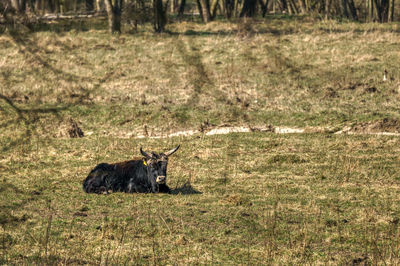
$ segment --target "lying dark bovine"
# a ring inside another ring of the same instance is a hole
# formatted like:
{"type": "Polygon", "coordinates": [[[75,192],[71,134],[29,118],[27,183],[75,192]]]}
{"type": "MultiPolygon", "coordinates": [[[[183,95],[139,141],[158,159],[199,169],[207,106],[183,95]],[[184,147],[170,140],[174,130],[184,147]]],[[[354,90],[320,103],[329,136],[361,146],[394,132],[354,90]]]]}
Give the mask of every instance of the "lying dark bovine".
{"type": "Polygon", "coordinates": [[[158,154],[153,152],[149,153],[145,152],[140,147],[140,151],[144,158],[140,159],[111,164],[103,163],[96,166],[89,174],[83,183],[83,188],[86,193],[99,193],[118,192],[116,191],[131,193],[159,193],[157,192],[169,193],[170,189],[166,184],[166,174],[168,159],[168,157],[178,150],[179,146],[165,153],[158,154]]]}

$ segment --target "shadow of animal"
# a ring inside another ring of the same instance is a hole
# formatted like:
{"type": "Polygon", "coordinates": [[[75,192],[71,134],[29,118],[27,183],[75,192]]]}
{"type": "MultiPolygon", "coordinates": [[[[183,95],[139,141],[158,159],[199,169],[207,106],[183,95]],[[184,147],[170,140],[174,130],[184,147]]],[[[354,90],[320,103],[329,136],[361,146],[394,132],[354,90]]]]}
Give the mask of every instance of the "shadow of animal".
{"type": "Polygon", "coordinates": [[[170,194],[175,194],[173,195],[182,194],[186,195],[193,194],[201,194],[203,193],[199,191],[195,189],[194,189],[190,183],[191,182],[186,182],[183,186],[175,188],[170,191],[170,194]]]}

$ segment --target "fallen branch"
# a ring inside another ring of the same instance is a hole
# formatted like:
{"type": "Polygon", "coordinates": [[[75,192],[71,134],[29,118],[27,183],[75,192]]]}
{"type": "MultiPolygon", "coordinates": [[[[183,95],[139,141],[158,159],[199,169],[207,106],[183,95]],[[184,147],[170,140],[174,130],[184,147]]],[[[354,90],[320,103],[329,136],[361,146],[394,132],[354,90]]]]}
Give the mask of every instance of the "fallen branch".
{"type": "Polygon", "coordinates": [[[59,13],[53,14],[46,14],[36,18],[39,20],[50,20],[69,19],[77,19],[86,18],[101,17],[105,17],[107,13],[103,12],[91,12],[89,13],[71,14],[72,15],[58,14],[59,13]]]}

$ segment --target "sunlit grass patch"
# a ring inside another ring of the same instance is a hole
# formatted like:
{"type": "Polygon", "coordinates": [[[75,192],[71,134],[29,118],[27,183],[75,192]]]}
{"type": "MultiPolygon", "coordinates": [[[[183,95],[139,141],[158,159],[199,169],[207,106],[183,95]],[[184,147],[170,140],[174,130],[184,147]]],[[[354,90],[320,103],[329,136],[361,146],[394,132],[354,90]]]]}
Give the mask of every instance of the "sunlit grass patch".
{"type": "Polygon", "coordinates": [[[399,229],[399,139],[395,136],[366,135],[366,133],[398,132],[399,71],[395,64],[398,60],[398,26],[321,21],[305,17],[268,17],[264,20],[247,21],[244,26],[238,22],[214,22],[206,25],[187,22],[168,24],[169,33],[155,35],[145,28],[113,36],[100,29],[80,30],[70,25],[49,26],[27,34],[4,33],[0,38],[0,153],[0,264],[306,264],[399,263],[400,254],[399,229]],[[139,147],[157,151],[164,151],[178,144],[183,145],[169,162],[168,181],[172,194],[131,194],[117,193],[106,195],[84,194],[81,182],[97,163],[123,161],[139,156],[139,147]],[[248,128],[282,126],[306,129],[304,134],[276,134],[269,132],[254,132],[207,136],[203,133],[219,126],[244,126],[248,128]],[[179,130],[199,130],[195,136],[154,139],[148,137],[166,136],[179,130]],[[358,135],[332,134],[346,127],[358,135]],[[384,69],[388,71],[388,79],[383,81],[384,69]]]}
{"type": "MultiPolygon", "coordinates": [[[[117,36],[110,36],[104,31],[39,31],[22,35],[12,33],[2,35],[1,80],[5,87],[0,92],[20,108],[53,106],[62,108],[61,115],[73,115],[73,119],[80,121],[83,128],[98,134],[110,130],[110,123],[103,120],[127,121],[123,126],[141,132],[144,121],[150,128],[160,128],[167,119],[171,129],[191,129],[210,119],[213,124],[243,124],[264,125],[269,123],[291,126],[322,126],[341,127],[345,124],[361,120],[374,121],[390,116],[398,119],[396,108],[399,95],[397,77],[399,73],[394,66],[398,59],[396,25],[384,25],[314,21],[310,24],[304,17],[287,20],[268,19],[251,21],[251,34],[239,35],[240,22],[214,22],[207,25],[186,22],[170,24],[170,34],[153,35],[145,31],[117,36]],[[385,68],[388,72],[388,81],[382,81],[385,68]],[[91,109],[99,113],[109,113],[108,117],[96,115],[91,109]],[[173,113],[178,108],[183,112],[173,113]],[[110,112],[114,108],[122,111],[110,112]]],[[[8,109],[7,103],[1,100],[2,111],[8,109]]]]}
{"type": "Polygon", "coordinates": [[[289,135],[277,135],[269,133],[248,133],[219,136],[150,140],[86,137],[82,139],[56,139],[36,144],[28,156],[5,160],[2,169],[2,233],[7,249],[2,252],[4,262],[79,261],[89,263],[99,263],[105,260],[115,263],[132,262],[157,263],[260,263],[304,262],[323,263],[348,262],[366,255],[369,261],[397,262],[399,257],[396,228],[399,217],[397,202],[399,182],[397,147],[399,140],[395,137],[358,136],[344,136],[317,134],[289,135]],[[139,145],[159,151],[180,142],[183,148],[170,160],[168,181],[173,194],[132,194],[116,193],[108,195],[84,194],[80,184],[91,168],[99,162],[112,162],[124,160],[137,156],[139,145]]]}

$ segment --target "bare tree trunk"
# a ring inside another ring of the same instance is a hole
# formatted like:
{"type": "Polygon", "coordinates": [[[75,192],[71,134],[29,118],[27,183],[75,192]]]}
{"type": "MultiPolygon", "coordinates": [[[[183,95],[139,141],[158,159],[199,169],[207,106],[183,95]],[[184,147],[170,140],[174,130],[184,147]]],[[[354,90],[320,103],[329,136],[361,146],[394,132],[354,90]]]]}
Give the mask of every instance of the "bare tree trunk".
{"type": "Polygon", "coordinates": [[[237,17],[238,17],[239,13],[239,1],[241,0],[233,0],[234,2],[234,16],[237,17]]]}
{"type": "Polygon", "coordinates": [[[86,11],[93,11],[94,9],[94,0],[85,0],[85,5],[86,11]]]}
{"type": "Polygon", "coordinates": [[[325,9],[324,7],[325,11],[324,9],[325,15],[325,19],[328,19],[330,17],[331,13],[331,0],[325,0],[325,9]]]}
{"type": "Polygon", "coordinates": [[[294,0],[288,0],[288,5],[289,5],[291,9],[293,14],[298,14],[299,12],[299,10],[294,0]]]}
{"type": "Polygon", "coordinates": [[[182,17],[184,13],[184,9],[186,4],[186,0],[181,0],[181,2],[179,6],[178,12],[178,16],[181,17],[182,17]]]}
{"type": "MultiPolygon", "coordinates": [[[[235,1],[233,0],[224,0],[225,14],[226,18],[230,19],[232,16],[234,12],[235,5],[235,1]]],[[[261,1],[263,0],[259,0],[261,1]]]]}
{"type": "Polygon", "coordinates": [[[177,12],[179,7],[179,3],[178,0],[172,0],[171,3],[171,13],[173,13],[177,12]]]}
{"type": "Polygon", "coordinates": [[[341,9],[343,13],[342,14],[347,18],[349,18],[348,7],[347,0],[342,0],[341,3],[341,9]]]}
{"type": "Polygon", "coordinates": [[[288,14],[291,14],[289,15],[295,14],[295,12],[292,6],[291,5],[290,0],[289,0],[285,3],[287,4],[287,8],[288,14]]]}
{"type": "Polygon", "coordinates": [[[265,17],[266,14],[268,9],[269,0],[266,0],[266,3],[263,2],[263,0],[259,0],[259,3],[261,7],[262,17],[265,17]]]}
{"type": "Polygon", "coordinates": [[[376,14],[377,12],[378,21],[381,22],[387,22],[389,19],[389,13],[391,12],[390,9],[391,9],[390,2],[389,0],[379,0],[381,1],[375,0],[376,14]]]}
{"type": "Polygon", "coordinates": [[[20,5],[18,0],[11,0],[11,3],[10,3],[13,10],[19,13],[20,11],[20,5]]]}
{"type": "Polygon", "coordinates": [[[53,4],[54,12],[55,13],[60,13],[60,1],[58,0],[54,0],[53,4]]]}
{"type": "Polygon", "coordinates": [[[382,21],[380,22],[387,22],[389,21],[390,5],[390,1],[388,0],[381,0],[380,3],[380,9],[382,21]]]}
{"type": "Polygon", "coordinates": [[[374,0],[369,0],[369,13],[370,21],[374,21],[375,20],[374,9],[375,11],[374,4],[374,0]]]}
{"type": "Polygon", "coordinates": [[[382,22],[382,19],[380,10],[380,6],[377,0],[372,0],[374,9],[373,12],[375,17],[376,14],[376,19],[380,22],[382,22]]]}
{"type": "Polygon", "coordinates": [[[281,0],[279,1],[278,1],[280,5],[281,11],[283,11],[288,12],[288,8],[287,1],[285,0],[281,0]]]}
{"type": "Polygon", "coordinates": [[[218,6],[219,6],[219,1],[221,0],[212,0],[210,8],[210,19],[213,20],[215,19],[218,6]]]}
{"type": "Polygon", "coordinates": [[[104,10],[103,8],[104,2],[103,0],[96,0],[96,12],[100,12],[104,10]]]}
{"type": "Polygon", "coordinates": [[[22,12],[25,12],[26,10],[27,4],[27,0],[20,0],[20,8],[22,12]]]}
{"type": "Polygon", "coordinates": [[[73,10],[76,14],[78,7],[78,0],[74,0],[73,3],[73,10]]]}
{"type": "Polygon", "coordinates": [[[202,9],[202,4],[201,6],[200,0],[196,0],[196,2],[198,9],[201,20],[204,21],[202,9]]]}
{"type": "Polygon", "coordinates": [[[390,0],[389,7],[388,21],[391,22],[395,21],[394,20],[394,14],[395,0],[390,0]]]}
{"type": "Polygon", "coordinates": [[[374,11],[374,0],[367,0],[368,17],[368,21],[372,21],[371,22],[375,20],[374,11]]]}
{"type": "Polygon", "coordinates": [[[204,23],[207,23],[211,21],[211,17],[210,8],[209,0],[199,0],[198,3],[200,6],[200,10],[199,10],[201,14],[202,19],[204,23]]]}
{"type": "Polygon", "coordinates": [[[108,19],[109,29],[111,33],[120,33],[121,31],[121,16],[122,0],[115,0],[114,2],[114,6],[112,0],[105,0],[105,4],[108,17],[108,19]]]}
{"type": "Polygon", "coordinates": [[[36,0],[34,4],[34,6],[35,12],[39,12],[40,9],[41,11],[41,0],[36,0]]]}
{"type": "Polygon", "coordinates": [[[349,6],[351,16],[353,20],[358,20],[358,16],[356,7],[355,6],[354,0],[348,0],[348,2],[347,2],[349,6]]]}
{"type": "Polygon", "coordinates": [[[41,4],[42,14],[45,14],[48,9],[48,2],[45,0],[41,0],[41,4]]]}
{"type": "Polygon", "coordinates": [[[54,1],[52,0],[48,0],[44,1],[46,2],[47,9],[49,12],[54,13],[54,8],[55,10],[54,5],[54,1]]]}
{"type": "Polygon", "coordinates": [[[33,1],[31,0],[27,0],[27,3],[26,4],[30,11],[34,12],[35,11],[35,7],[33,1]]]}
{"type": "Polygon", "coordinates": [[[168,1],[164,9],[162,0],[154,0],[153,4],[154,14],[154,28],[155,32],[160,33],[164,31],[165,30],[165,26],[167,22],[167,18],[166,16],[168,5],[168,1]]]}
{"type": "Polygon", "coordinates": [[[105,0],[105,5],[108,17],[108,20],[109,30],[112,34],[114,31],[114,26],[113,28],[115,17],[114,19],[114,14],[113,10],[112,1],[110,0],[105,0]]]}
{"type": "Polygon", "coordinates": [[[240,12],[240,17],[253,17],[255,14],[257,1],[255,0],[244,0],[244,2],[241,13],[240,12]]]}
{"type": "Polygon", "coordinates": [[[306,12],[307,14],[307,9],[305,0],[300,0],[301,13],[305,14],[306,12]]]}
{"type": "Polygon", "coordinates": [[[118,29],[118,32],[121,32],[121,25],[122,13],[124,0],[115,0],[115,4],[114,11],[116,18],[116,29],[118,29]]]}

